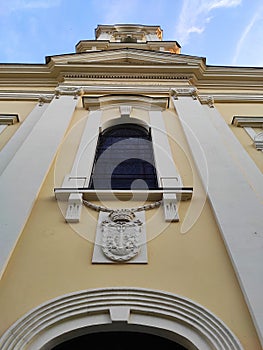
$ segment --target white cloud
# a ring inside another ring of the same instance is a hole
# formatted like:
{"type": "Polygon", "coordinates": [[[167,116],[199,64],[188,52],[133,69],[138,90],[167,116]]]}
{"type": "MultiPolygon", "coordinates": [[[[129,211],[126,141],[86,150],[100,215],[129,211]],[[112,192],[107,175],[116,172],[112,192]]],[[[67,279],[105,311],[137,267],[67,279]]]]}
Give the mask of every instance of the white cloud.
{"type": "Polygon", "coordinates": [[[261,42],[262,38],[261,37],[263,30],[263,7],[262,5],[258,8],[257,8],[254,14],[247,25],[245,27],[240,37],[236,46],[234,56],[232,62],[233,65],[236,65],[241,57],[244,51],[244,47],[246,47],[245,53],[246,57],[254,55],[254,60],[256,63],[256,58],[258,58],[258,64],[263,66],[263,50],[261,42]]]}
{"type": "Polygon", "coordinates": [[[176,40],[178,40],[180,44],[185,45],[188,41],[191,33],[196,33],[200,34],[204,32],[207,23],[212,19],[210,11],[220,8],[226,8],[235,7],[241,4],[242,0],[184,0],[182,9],[179,15],[179,22],[176,28],[176,40]]]}

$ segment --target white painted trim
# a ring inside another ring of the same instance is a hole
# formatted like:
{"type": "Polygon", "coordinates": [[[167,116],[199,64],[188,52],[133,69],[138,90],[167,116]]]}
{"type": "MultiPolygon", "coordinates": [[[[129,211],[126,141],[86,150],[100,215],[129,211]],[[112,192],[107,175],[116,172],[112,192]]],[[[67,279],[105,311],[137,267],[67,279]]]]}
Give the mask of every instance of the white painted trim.
{"type": "Polygon", "coordinates": [[[210,108],[189,97],[181,97],[173,102],[180,120],[194,159],[195,163],[205,187],[207,186],[205,170],[201,166],[199,149],[195,146],[197,138],[202,146],[207,163],[209,180],[208,187],[208,196],[224,241],[250,312],[260,339],[263,345],[263,309],[262,296],[263,274],[263,257],[262,246],[259,242],[262,238],[262,218],[263,178],[258,168],[235,137],[216,108],[210,108]]]}
{"type": "Polygon", "coordinates": [[[161,111],[149,111],[152,139],[155,161],[158,177],[158,183],[160,187],[182,187],[182,181],[174,163],[172,154],[169,142],[167,135],[168,134],[166,129],[161,111]]]}
{"type": "Polygon", "coordinates": [[[75,292],[70,294],[63,295],[47,302],[30,311],[11,326],[0,339],[1,350],[48,350],[65,341],[81,335],[105,330],[126,331],[131,331],[135,330],[165,337],[190,349],[201,350],[243,350],[240,342],[227,326],[217,317],[208,310],[189,299],[174,294],[156,290],[127,287],[114,287],[116,288],[93,289],[75,292]]]}
{"type": "Polygon", "coordinates": [[[251,127],[244,127],[244,129],[252,140],[254,141],[254,136],[255,138],[256,134],[255,130],[251,127]]]}
{"type": "Polygon", "coordinates": [[[66,176],[63,183],[62,188],[88,187],[91,173],[93,165],[99,133],[99,129],[101,121],[102,113],[101,109],[96,111],[91,111],[88,116],[78,149],[70,174],[66,176]]]}
{"type": "Polygon", "coordinates": [[[72,96],[62,96],[58,99],[54,99],[49,105],[38,122],[34,126],[30,133],[21,145],[1,175],[0,190],[1,195],[0,200],[1,209],[0,214],[0,240],[1,244],[0,267],[0,274],[3,274],[5,268],[32,209],[46,175],[49,169],[70,122],[77,102],[72,96]],[[48,130],[52,131],[47,135],[48,130]]]}
{"type": "MultiPolygon", "coordinates": [[[[0,134],[6,129],[8,125],[7,124],[3,125],[0,124],[0,134]]],[[[2,152],[2,151],[1,150],[1,152],[2,152]]]]}
{"type": "Polygon", "coordinates": [[[45,111],[49,104],[45,103],[42,105],[37,104],[34,108],[19,127],[12,138],[9,141],[2,150],[0,156],[0,174],[2,173],[14,156],[28,136],[31,131],[35,125],[39,120],[45,111]]]}
{"type": "Polygon", "coordinates": [[[2,125],[4,124],[8,125],[12,125],[20,121],[19,120],[18,114],[0,114],[0,126],[2,123],[2,125]]]}

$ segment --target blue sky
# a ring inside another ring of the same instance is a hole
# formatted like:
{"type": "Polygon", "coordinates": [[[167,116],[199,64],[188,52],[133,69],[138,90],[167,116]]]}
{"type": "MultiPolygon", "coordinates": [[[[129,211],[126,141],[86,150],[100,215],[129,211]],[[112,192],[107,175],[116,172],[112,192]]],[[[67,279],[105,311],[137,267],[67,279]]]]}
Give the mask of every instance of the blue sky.
{"type": "Polygon", "coordinates": [[[208,65],[241,66],[263,66],[263,0],[257,0],[118,0],[0,0],[0,63],[44,63],[47,56],[74,52],[76,43],[81,40],[94,39],[94,31],[98,24],[134,23],[152,25],[160,25],[163,30],[163,40],[177,40],[181,45],[183,54],[206,57],[208,65]]]}

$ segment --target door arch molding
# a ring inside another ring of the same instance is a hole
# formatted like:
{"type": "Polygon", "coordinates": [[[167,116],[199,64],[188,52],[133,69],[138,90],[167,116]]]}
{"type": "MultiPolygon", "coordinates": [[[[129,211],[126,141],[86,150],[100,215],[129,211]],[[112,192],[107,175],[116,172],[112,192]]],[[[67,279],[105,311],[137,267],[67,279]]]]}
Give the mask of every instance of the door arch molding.
{"type": "Polygon", "coordinates": [[[45,303],[30,311],[10,327],[4,334],[0,340],[0,349],[5,350],[34,350],[39,349],[44,350],[51,349],[56,345],[74,337],[85,334],[100,331],[120,330],[127,331],[139,331],[154,334],[171,339],[191,350],[242,350],[242,346],[236,337],[224,323],[208,310],[187,298],[173,294],[157,290],[126,287],[114,287],[112,288],[90,289],[60,296],[45,303]]]}

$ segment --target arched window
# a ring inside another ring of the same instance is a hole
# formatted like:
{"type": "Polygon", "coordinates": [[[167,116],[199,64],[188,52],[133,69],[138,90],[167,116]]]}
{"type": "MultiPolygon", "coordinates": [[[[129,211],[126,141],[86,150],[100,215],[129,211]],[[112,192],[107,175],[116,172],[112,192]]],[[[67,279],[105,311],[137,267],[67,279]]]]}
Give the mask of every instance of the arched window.
{"type": "Polygon", "coordinates": [[[103,131],[99,136],[93,168],[89,187],[96,189],[154,189],[158,187],[157,179],[154,161],[151,133],[143,127],[135,124],[121,124],[109,128],[103,131]]]}

